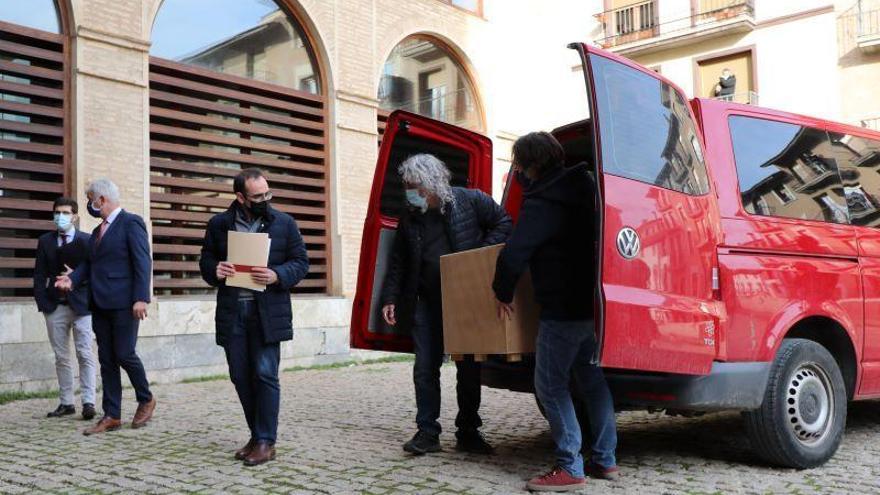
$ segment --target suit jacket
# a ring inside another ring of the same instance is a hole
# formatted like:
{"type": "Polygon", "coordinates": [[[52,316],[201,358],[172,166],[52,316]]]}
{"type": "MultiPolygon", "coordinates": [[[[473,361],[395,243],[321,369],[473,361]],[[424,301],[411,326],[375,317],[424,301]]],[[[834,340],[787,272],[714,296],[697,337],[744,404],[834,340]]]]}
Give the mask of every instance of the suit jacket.
{"type": "Polygon", "coordinates": [[[112,310],[129,309],[138,301],[150,302],[150,290],[152,266],[149,239],[144,221],[140,216],[122,210],[108,227],[102,239],[98,241],[100,225],[93,230],[89,245],[89,257],[69,276],[75,288],[84,282],[88,281],[92,309],[112,310]]]}
{"type": "MultiPolygon", "coordinates": [[[[56,231],[44,233],[38,240],[36,257],[33,277],[34,281],[34,296],[39,310],[44,313],[52,313],[57,307],[61,296],[54,287],[55,277],[61,273],[65,264],[75,269],[88,257],[90,235],[84,232],[76,230],[72,241],[65,246],[63,254],[59,252],[58,235],[56,231]]],[[[89,314],[89,298],[87,285],[82,285],[70,292],[66,298],[69,305],[76,315],[80,316],[89,314]]]]}

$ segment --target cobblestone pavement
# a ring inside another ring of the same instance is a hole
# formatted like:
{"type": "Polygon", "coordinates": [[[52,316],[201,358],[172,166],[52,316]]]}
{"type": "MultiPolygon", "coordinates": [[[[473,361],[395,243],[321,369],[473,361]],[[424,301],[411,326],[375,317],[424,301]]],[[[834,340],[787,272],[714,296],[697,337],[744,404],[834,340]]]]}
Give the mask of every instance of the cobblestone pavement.
{"type": "MultiPolygon", "coordinates": [[[[489,458],[454,452],[452,431],[442,435],[443,453],[413,458],[401,451],[401,443],[413,434],[414,405],[410,363],[388,363],[332,369],[287,372],[282,375],[282,402],[277,461],[250,469],[233,460],[232,451],[247,440],[246,428],[232,387],[226,380],[153,387],[159,402],[156,419],[144,430],[123,430],[87,438],[80,433],[86,422],[70,417],[51,421],[43,416],[56,405],[54,400],[28,400],[0,406],[0,492],[5,493],[374,493],[523,493],[524,479],[550,466],[553,450],[547,427],[530,395],[484,389],[483,412],[486,436],[497,446],[498,454],[489,458]]],[[[619,414],[620,445],[619,458],[624,475],[619,482],[591,481],[583,493],[792,493],[880,493],[880,403],[863,403],[852,406],[844,444],[834,459],[822,468],[803,472],[765,467],[751,454],[737,414],[719,414],[690,419],[643,413],[619,414]]],[[[443,379],[444,407],[442,423],[451,428],[454,416],[454,369],[446,366],[443,379]]],[[[132,390],[127,390],[123,414],[130,420],[134,402],[132,390]]]]}

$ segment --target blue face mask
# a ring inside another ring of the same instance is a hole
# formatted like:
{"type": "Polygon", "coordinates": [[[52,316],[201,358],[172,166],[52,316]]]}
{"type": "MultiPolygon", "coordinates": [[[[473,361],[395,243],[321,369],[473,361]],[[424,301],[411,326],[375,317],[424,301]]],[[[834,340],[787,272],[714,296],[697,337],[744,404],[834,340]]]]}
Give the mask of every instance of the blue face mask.
{"type": "Polygon", "coordinates": [[[68,231],[72,223],[72,215],[68,213],[54,213],[53,220],[55,224],[59,231],[68,231]]]}
{"type": "Polygon", "coordinates": [[[419,194],[418,189],[406,189],[406,195],[407,201],[413,206],[420,209],[424,212],[428,209],[428,204],[426,199],[419,194]]]}

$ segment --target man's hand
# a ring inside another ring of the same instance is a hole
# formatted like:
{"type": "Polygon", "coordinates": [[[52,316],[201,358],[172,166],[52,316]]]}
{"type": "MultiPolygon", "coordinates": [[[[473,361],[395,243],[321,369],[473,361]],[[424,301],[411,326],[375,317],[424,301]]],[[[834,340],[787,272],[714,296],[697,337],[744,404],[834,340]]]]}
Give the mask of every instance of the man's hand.
{"type": "Polygon", "coordinates": [[[72,290],[72,282],[67,274],[63,274],[56,277],[55,285],[54,283],[55,288],[63,292],[68,292],[72,290]]]}
{"type": "Polygon", "coordinates": [[[394,326],[396,325],[395,306],[394,304],[389,304],[382,307],[382,312],[383,318],[388,325],[394,326]]]}
{"type": "Polygon", "coordinates": [[[278,279],[276,272],[271,269],[264,267],[255,267],[251,274],[253,282],[263,285],[270,285],[275,283],[278,279]]]}
{"type": "Polygon", "coordinates": [[[67,264],[64,264],[65,271],[60,275],[67,276],[69,276],[73,271],[72,267],[71,269],[67,264]]]}
{"type": "Polygon", "coordinates": [[[138,301],[133,305],[132,312],[134,317],[139,320],[144,320],[147,316],[147,302],[138,301]]]}
{"type": "Polygon", "coordinates": [[[235,271],[233,264],[225,261],[222,261],[218,263],[216,270],[216,276],[218,280],[222,280],[229,276],[234,275],[235,271]]]}
{"type": "Polygon", "coordinates": [[[511,319],[515,311],[512,305],[507,303],[502,302],[496,299],[497,313],[499,319],[511,319]]]}

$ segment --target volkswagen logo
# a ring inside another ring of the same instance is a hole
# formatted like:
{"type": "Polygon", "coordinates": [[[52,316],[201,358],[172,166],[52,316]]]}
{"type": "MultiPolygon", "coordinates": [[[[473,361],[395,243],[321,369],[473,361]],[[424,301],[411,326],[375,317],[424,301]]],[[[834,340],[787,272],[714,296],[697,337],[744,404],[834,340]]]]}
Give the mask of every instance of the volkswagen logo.
{"type": "Polygon", "coordinates": [[[636,257],[640,250],[640,240],[638,235],[634,229],[628,227],[624,227],[618,233],[616,242],[618,251],[623,258],[628,259],[632,259],[636,257]]]}

